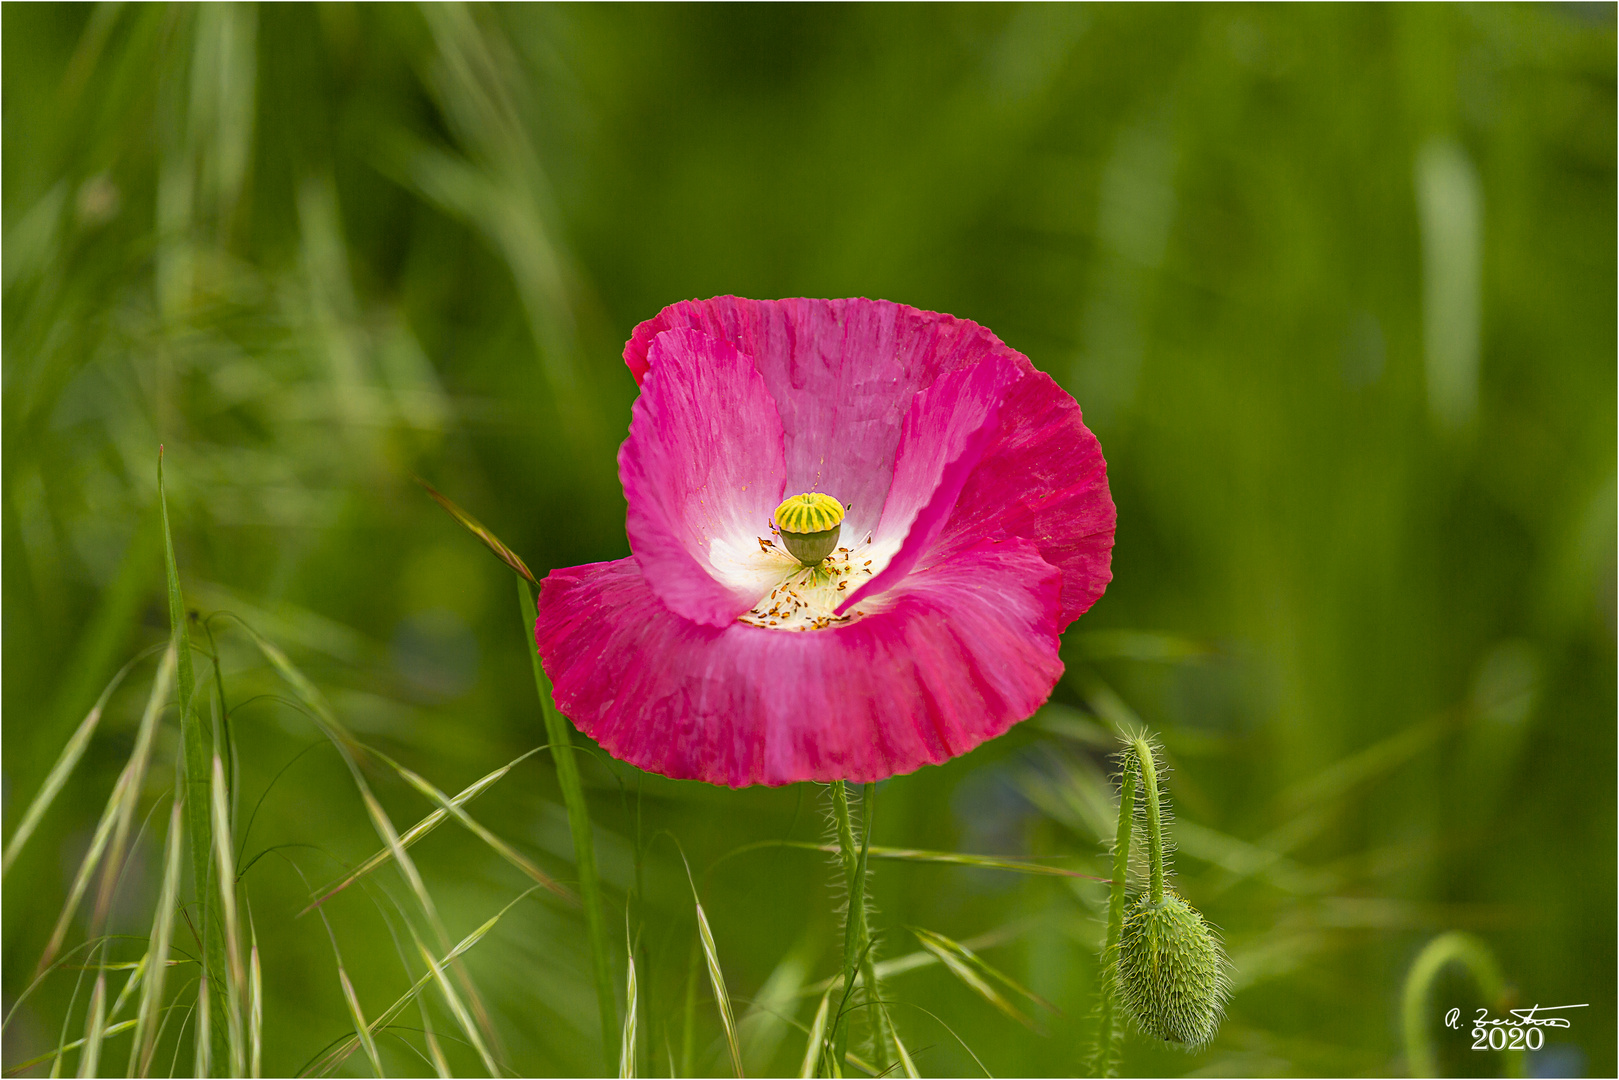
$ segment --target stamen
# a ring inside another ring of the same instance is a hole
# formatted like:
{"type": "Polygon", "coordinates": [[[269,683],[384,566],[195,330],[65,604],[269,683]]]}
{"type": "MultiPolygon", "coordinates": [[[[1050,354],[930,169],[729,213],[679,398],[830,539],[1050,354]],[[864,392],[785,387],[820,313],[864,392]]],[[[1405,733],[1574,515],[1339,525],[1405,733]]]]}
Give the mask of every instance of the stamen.
{"type": "MultiPolygon", "coordinates": [[[[863,614],[857,610],[841,615],[836,614],[837,607],[849,594],[851,585],[857,585],[875,576],[869,558],[858,564],[852,557],[853,551],[845,549],[834,551],[814,565],[800,564],[766,595],[754,609],[740,617],[740,621],[763,628],[798,631],[827,629],[848,623],[863,614]]],[[[791,534],[783,533],[784,540],[791,534]]]]}

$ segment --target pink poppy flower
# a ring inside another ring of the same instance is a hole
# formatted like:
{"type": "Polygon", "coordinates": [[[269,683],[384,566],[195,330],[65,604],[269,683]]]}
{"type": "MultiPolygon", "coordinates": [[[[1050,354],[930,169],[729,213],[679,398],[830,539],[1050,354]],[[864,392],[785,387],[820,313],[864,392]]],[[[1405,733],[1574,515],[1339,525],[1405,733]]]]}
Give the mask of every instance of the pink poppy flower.
{"type": "Polygon", "coordinates": [[[1073,399],[1022,355],[973,322],[884,301],[720,298],[674,304],[636,328],[623,354],[641,389],[619,457],[631,558],[552,571],[542,585],[535,639],[561,711],[614,756],[654,773],[738,787],[809,780],[871,781],[944,761],[1006,731],[1043,704],[1061,673],[1059,634],[1100,596],[1109,581],[1115,518],[1102,452],[1073,399]]]}

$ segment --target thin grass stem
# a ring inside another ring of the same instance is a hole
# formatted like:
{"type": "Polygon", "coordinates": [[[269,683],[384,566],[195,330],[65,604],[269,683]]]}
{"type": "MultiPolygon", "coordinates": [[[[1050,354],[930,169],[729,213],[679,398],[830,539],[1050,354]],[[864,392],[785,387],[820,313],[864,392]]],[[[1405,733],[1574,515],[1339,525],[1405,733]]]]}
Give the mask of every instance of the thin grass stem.
{"type": "Polygon", "coordinates": [[[533,635],[537,617],[534,597],[527,580],[520,575],[516,581],[526,641],[551,750],[570,825],[580,889],[590,942],[605,1063],[609,1069],[614,1065],[614,1034],[618,1029],[617,1008],[613,989],[608,941],[590,819],[574,751],[569,724],[555,706],[549,681],[541,664],[533,635]]]}
{"type": "Polygon", "coordinates": [[[147,954],[148,964],[136,1019],[136,1029],[132,1042],[127,1075],[146,1077],[158,1042],[152,1026],[162,1003],[165,982],[185,847],[183,809],[183,798],[177,796],[172,806],[164,856],[164,875],[147,954]]]}
{"type": "MultiPolygon", "coordinates": [[[[43,973],[53,962],[62,945],[94,872],[111,845],[113,849],[112,859],[121,860],[122,843],[144,780],[158,718],[175,673],[175,651],[171,648],[160,665],[137,732],[135,747],[122,771],[94,832],[89,850],[82,861],[51,936],[36,968],[36,976],[43,973]]],[[[103,895],[107,894],[116,875],[110,860],[103,878],[103,895]]],[[[92,929],[92,938],[100,931],[98,926],[92,929]]]]}
{"type": "Polygon", "coordinates": [[[99,723],[108,700],[136,664],[163,648],[162,643],[143,650],[130,660],[115,674],[63,749],[5,848],[0,864],[0,880],[4,876],[75,769],[99,723]]]}
{"type": "MultiPolygon", "coordinates": [[[[176,651],[178,699],[182,739],[182,787],[195,888],[200,912],[205,966],[202,992],[218,991],[214,981],[224,964],[223,940],[212,916],[213,900],[210,885],[213,841],[207,738],[195,705],[195,676],[188,625],[189,619],[179,578],[163,477],[163,449],[160,445],[157,470],[170,626],[176,651]]],[[[199,1030],[208,1031],[206,1009],[199,1016],[199,1030]]],[[[207,1065],[203,1054],[199,1053],[199,1066],[207,1065]]],[[[223,1032],[209,1032],[210,1038],[222,1036],[223,1032]]],[[[199,1068],[198,1076],[207,1076],[206,1068],[199,1068]]]]}
{"type": "Polygon", "coordinates": [[[220,753],[212,755],[211,784],[211,800],[216,859],[219,873],[221,927],[224,940],[226,989],[225,1005],[226,1039],[231,1075],[240,1076],[246,1071],[247,1053],[242,1004],[247,991],[247,977],[243,966],[236,901],[236,876],[233,863],[230,817],[223,766],[220,753]]]}

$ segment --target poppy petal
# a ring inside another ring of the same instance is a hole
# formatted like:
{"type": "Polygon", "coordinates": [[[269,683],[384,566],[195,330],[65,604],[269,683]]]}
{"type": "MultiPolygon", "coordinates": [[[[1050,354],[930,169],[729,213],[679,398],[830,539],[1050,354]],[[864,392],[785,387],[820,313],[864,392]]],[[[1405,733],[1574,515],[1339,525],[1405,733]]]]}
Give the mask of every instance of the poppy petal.
{"type": "Polygon", "coordinates": [[[1112,579],[1110,566],[1117,512],[1109,491],[1106,463],[1097,439],[1085,425],[1079,405],[1045,373],[1032,371],[1010,387],[1000,409],[999,432],[964,487],[929,559],[949,556],[994,535],[1019,536],[1034,543],[1045,560],[1062,572],[1061,628],[1066,628],[1098,599],[1112,579]]]}
{"type": "Polygon", "coordinates": [[[984,542],[909,576],[873,602],[878,609],[833,629],[798,632],[765,629],[738,622],[720,629],[683,619],[657,600],[634,559],[555,570],[543,582],[535,640],[563,712],[613,756],[662,775],[735,786],[811,780],[875,780],[948,760],[1002,733],[1041,705],[1063,670],[1058,654],[1059,575],[1027,541],[984,542]]]}
{"type": "Polygon", "coordinates": [[[783,496],[783,431],[774,402],[751,361],[726,343],[688,329],[660,333],[649,350],[651,368],[633,408],[629,436],[619,452],[620,474],[628,506],[626,528],[632,553],[653,592],[675,613],[699,623],[723,627],[751,608],[771,587],[772,579],[746,560],[760,558],[756,537],[769,537],[770,515],[783,496]]]}
{"type": "Polygon", "coordinates": [[[966,320],[887,301],[863,299],[808,299],[756,300],[724,296],[676,303],[637,327],[625,348],[624,359],[638,382],[644,381],[651,362],[650,349],[659,334],[672,328],[692,328],[729,343],[753,360],[775,400],[784,431],[788,492],[821,491],[837,497],[848,509],[845,534],[863,536],[876,527],[886,501],[903,422],[916,392],[930,386],[940,375],[994,356],[1007,357],[1032,372],[1032,365],[985,328],[966,320]]]}
{"type": "Polygon", "coordinates": [[[999,431],[999,409],[1008,387],[1024,375],[1010,358],[997,356],[944,375],[914,396],[902,426],[893,479],[873,543],[883,567],[838,608],[840,613],[902,581],[931,547],[951,513],[961,491],[999,431]]]}

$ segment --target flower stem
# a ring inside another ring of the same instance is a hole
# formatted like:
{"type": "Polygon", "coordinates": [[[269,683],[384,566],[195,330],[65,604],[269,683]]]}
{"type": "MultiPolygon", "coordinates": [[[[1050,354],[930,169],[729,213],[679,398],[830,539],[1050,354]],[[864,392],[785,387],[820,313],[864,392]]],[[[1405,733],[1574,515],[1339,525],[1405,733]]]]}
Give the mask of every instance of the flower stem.
{"type": "Polygon", "coordinates": [[[1154,750],[1144,738],[1136,738],[1134,742],[1135,755],[1139,762],[1142,783],[1147,809],[1147,839],[1149,847],[1150,897],[1152,903],[1162,903],[1164,896],[1164,864],[1160,804],[1154,750]]]}
{"type": "MultiPolygon", "coordinates": [[[[1415,1077],[1438,1076],[1438,1062],[1429,1019],[1426,1012],[1432,986],[1440,972],[1451,963],[1459,964],[1470,974],[1487,1003],[1499,1007],[1507,995],[1507,984],[1493,955],[1483,942],[1471,934],[1454,931],[1439,935],[1428,943],[1413,962],[1404,986],[1402,1011],[1408,1071],[1415,1077]]],[[[1524,1054],[1520,1051],[1507,1051],[1505,1075],[1524,1076],[1524,1054]]]]}
{"type": "MultiPolygon", "coordinates": [[[[864,901],[867,890],[867,871],[870,840],[875,808],[875,782],[866,782],[862,795],[862,814],[863,836],[858,868],[861,885],[862,902],[859,915],[862,936],[860,968],[865,997],[868,1002],[880,1002],[882,997],[877,979],[875,959],[876,951],[869,928],[869,906],[864,901]]],[[[895,1037],[889,1028],[891,1023],[886,1006],[879,1004],[873,1006],[871,1017],[879,1058],[885,1063],[895,1058],[895,1037]]]]}
{"type": "Polygon", "coordinates": [[[1128,866],[1134,820],[1137,782],[1137,770],[1133,752],[1127,750],[1124,755],[1108,914],[1107,933],[1099,980],[1099,1014],[1095,1045],[1092,1057],[1092,1075],[1100,1077],[1114,1076],[1117,1070],[1117,1048],[1122,1029],[1118,1023],[1115,975],[1127,892],[1128,866]]]}
{"type": "Polygon", "coordinates": [[[591,825],[567,720],[557,710],[552,697],[550,684],[540,662],[533,634],[538,612],[528,582],[519,574],[517,584],[531,662],[551,750],[568,816],[592,956],[605,1064],[608,1075],[617,1070],[619,1026],[600,886],[595,860],[591,825]]]}
{"type": "MultiPolygon", "coordinates": [[[[832,782],[831,793],[839,843],[840,858],[848,891],[848,903],[845,920],[844,965],[844,1006],[837,1017],[833,1037],[833,1058],[835,1066],[843,1061],[848,1041],[848,1004],[853,1001],[852,990],[857,969],[864,975],[869,956],[864,891],[870,837],[872,785],[867,785],[862,845],[856,849],[845,783],[841,780],[832,782]]],[[[871,988],[869,982],[866,987],[869,998],[871,988]]]]}

